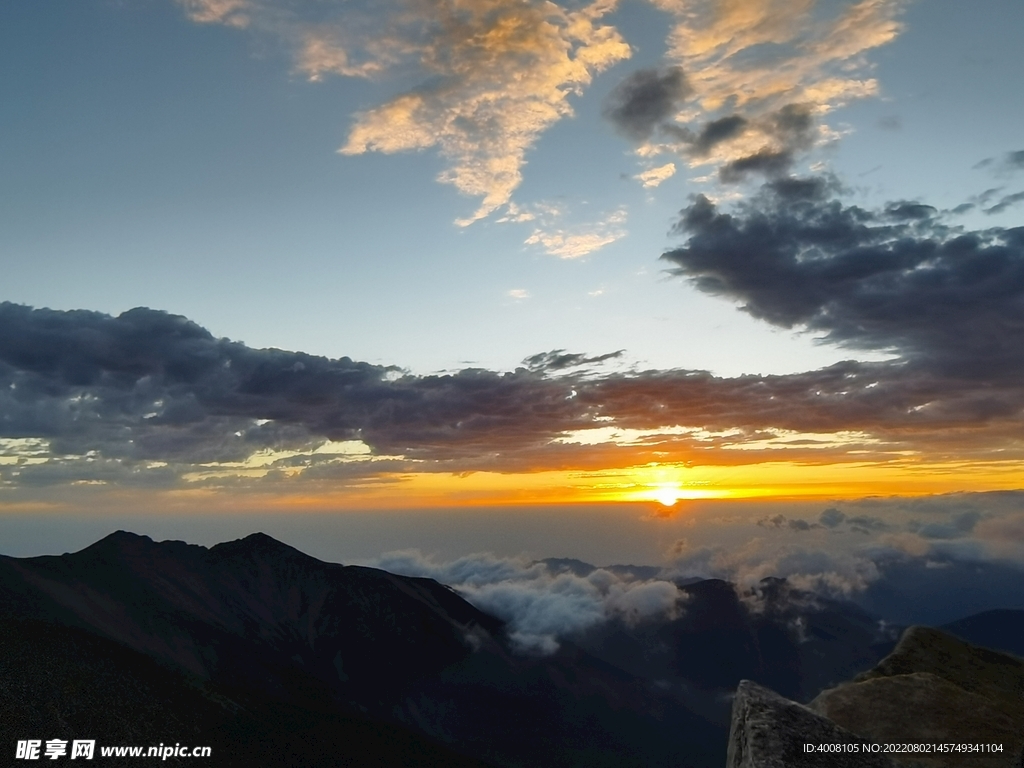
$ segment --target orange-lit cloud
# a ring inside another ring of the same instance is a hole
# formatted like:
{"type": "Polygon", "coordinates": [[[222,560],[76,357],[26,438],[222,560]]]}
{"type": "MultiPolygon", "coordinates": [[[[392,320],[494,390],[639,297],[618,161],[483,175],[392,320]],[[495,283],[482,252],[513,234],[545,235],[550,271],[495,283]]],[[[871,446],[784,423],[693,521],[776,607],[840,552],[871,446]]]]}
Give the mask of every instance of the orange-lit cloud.
{"type": "Polygon", "coordinates": [[[189,19],[198,23],[218,23],[241,28],[248,26],[250,18],[247,12],[251,6],[250,0],[176,0],[184,9],[189,19]]]}
{"type": "Polygon", "coordinates": [[[296,70],[315,82],[329,75],[368,77],[401,65],[419,72],[423,80],[417,87],[356,115],[341,154],[390,153],[437,148],[448,164],[438,181],[451,184],[463,194],[482,199],[477,211],[457,223],[464,225],[486,216],[507,203],[521,182],[526,153],[548,127],[573,114],[570,98],[581,94],[596,74],[632,55],[617,29],[601,21],[616,9],[615,0],[598,0],[582,6],[566,7],[547,0],[441,0],[394,0],[366,12],[340,3],[324,3],[315,12],[266,0],[179,0],[192,21],[248,27],[283,38],[294,51],[296,70]]]}
{"type": "MultiPolygon", "coordinates": [[[[418,85],[356,114],[341,154],[391,153],[437,149],[447,164],[437,179],[480,201],[476,211],[456,222],[464,226],[509,205],[521,181],[527,153],[550,126],[574,113],[570,98],[581,95],[597,74],[630,57],[630,45],[606,19],[618,8],[615,0],[597,0],[579,7],[544,0],[442,0],[391,0],[370,10],[323,2],[317,10],[261,0],[179,0],[192,21],[245,27],[282,38],[293,51],[296,71],[317,82],[329,75],[366,78],[394,71],[418,73],[418,85]]],[[[673,19],[668,35],[667,69],[633,73],[615,92],[609,118],[640,144],[637,151],[648,167],[637,176],[645,188],[655,187],[674,172],[674,164],[654,161],[667,153],[695,165],[722,168],[722,181],[736,181],[750,172],[778,173],[792,165],[797,154],[840,135],[821,119],[839,104],[879,93],[866,53],[897,38],[902,0],[856,0],[830,12],[816,0],[652,0],[673,19]]],[[[558,255],[571,257],[607,244],[609,235],[536,231],[533,240],[558,255]]]]}
{"type": "Polygon", "coordinates": [[[541,246],[545,252],[563,259],[577,259],[588,255],[625,237],[626,233],[624,227],[627,217],[626,209],[618,209],[598,221],[587,224],[577,224],[567,228],[558,226],[557,221],[558,216],[543,215],[536,217],[538,225],[526,240],[524,244],[541,246]]]}
{"type": "MultiPolygon", "coordinates": [[[[631,103],[645,111],[651,124],[642,130],[632,123],[634,138],[645,138],[637,153],[649,162],[662,154],[681,155],[691,166],[706,165],[721,167],[748,158],[748,166],[774,173],[785,169],[794,161],[796,153],[839,136],[820,120],[838,105],[880,92],[865,53],[894,41],[902,29],[898,19],[903,0],[861,0],[843,5],[832,15],[816,0],[654,0],[654,4],[674,17],[666,58],[685,76],[685,87],[674,97],[671,113],[650,111],[650,100],[626,83],[616,95],[618,116],[629,118],[631,103]],[[786,117],[784,110],[799,110],[806,116],[804,125],[786,117]]],[[[651,80],[634,82],[650,89],[651,80]]]]}
{"type": "Polygon", "coordinates": [[[629,56],[631,50],[615,29],[600,22],[614,7],[614,3],[599,0],[578,10],[568,10],[551,3],[511,3],[504,0],[436,3],[420,8],[426,31],[414,47],[421,66],[432,78],[433,84],[402,95],[358,115],[342,154],[359,154],[374,150],[386,153],[438,147],[451,165],[439,178],[467,195],[483,198],[475,214],[459,223],[466,224],[485,216],[508,202],[521,181],[525,155],[544,130],[573,112],[568,97],[580,94],[596,73],[629,56]]]}
{"type": "Polygon", "coordinates": [[[216,337],[182,318],[142,309],[120,317],[3,306],[1,406],[10,438],[0,439],[0,490],[9,500],[30,501],[33,489],[66,488],[170,494],[186,491],[278,497],[302,504],[370,505],[652,500],[905,493],[1011,488],[1020,484],[1022,398],[1018,381],[993,374],[978,380],[951,378],[917,363],[847,363],[801,374],[723,378],[693,371],[601,372],[600,364],[617,353],[592,358],[559,350],[531,357],[513,374],[472,370],[441,376],[398,375],[391,368],[274,350],[255,350],[216,337]]]}

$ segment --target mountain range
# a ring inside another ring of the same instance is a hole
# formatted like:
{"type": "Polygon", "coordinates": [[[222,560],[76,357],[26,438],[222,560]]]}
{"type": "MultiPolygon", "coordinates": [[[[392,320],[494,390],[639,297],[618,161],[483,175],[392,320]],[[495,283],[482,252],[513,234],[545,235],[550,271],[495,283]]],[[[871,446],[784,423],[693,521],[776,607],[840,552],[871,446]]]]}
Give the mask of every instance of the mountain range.
{"type": "MultiPolygon", "coordinates": [[[[617,617],[562,639],[554,654],[525,653],[511,641],[508,626],[434,580],[323,562],[260,533],[209,548],[117,532],[77,553],[29,558],[0,557],[0,747],[13,756],[16,741],[26,739],[96,739],[98,744],[209,744],[214,755],[202,764],[222,766],[724,766],[732,692],[745,677],[801,702],[877,664],[893,648],[899,633],[852,604],[802,593],[780,579],[768,579],[747,595],[722,580],[678,581],[680,612],[639,622],[617,617]]],[[[1024,612],[1008,611],[970,617],[949,627],[974,642],[1015,650],[1008,627],[1018,626],[1024,612]]],[[[594,568],[578,561],[558,560],[550,568],[594,568]]],[[[170,757],[170,765],[194,761],[170,757]]]]}

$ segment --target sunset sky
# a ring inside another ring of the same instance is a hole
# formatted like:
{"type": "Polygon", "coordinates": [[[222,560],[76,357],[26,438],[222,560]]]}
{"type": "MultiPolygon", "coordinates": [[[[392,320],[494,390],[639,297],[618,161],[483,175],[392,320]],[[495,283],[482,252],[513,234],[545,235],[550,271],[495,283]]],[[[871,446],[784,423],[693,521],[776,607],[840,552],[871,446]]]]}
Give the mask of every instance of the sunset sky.
{"type": "MultiPolygon", "coordinates": [[[[746,548],[762,576],[808,542],[850,565],[869,546],[922,558],[957,552],[1016,562],[1024,555],[1024,428],[1024,102],[1016,93],[1024,68],[1024,5],[1017,0],[638,0],[552,3],[527,0],[57,0],[0,7],[0,211],[0,553],[22,555],[76,548],[118,525],[199,542],[265,528],[338,559],[415,546],[452,556],[476,549],[601,558],[688,559],[693,569],[746,548]],[[848,528],[858,544],[836,544],[848,528]]],[[[831,559],[817,574],[843,570],[831,559]]]]}

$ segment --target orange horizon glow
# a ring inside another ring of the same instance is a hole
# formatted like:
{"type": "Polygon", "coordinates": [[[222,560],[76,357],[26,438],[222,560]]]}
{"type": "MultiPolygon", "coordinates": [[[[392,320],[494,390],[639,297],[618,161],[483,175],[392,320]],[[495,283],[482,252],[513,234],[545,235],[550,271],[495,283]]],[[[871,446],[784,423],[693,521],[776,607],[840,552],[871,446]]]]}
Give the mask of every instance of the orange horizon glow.
{"type": "Polygon", "coordinates": [[[197,509],[228,514],[262,510],[326,511],[588,504],[647,503],[671,508],[681,502],[705,500],[799,500],[878,497],[908,497],[955,493],[1024,489],[1024,472],[1019,461],[923,461],[902,460],[879,463],[806,464],[774,461],[736,466],[690,466],[670,464],[651,464],[622,469],[552,470],[517,473],[480,472],[379,474],[342,484],[304,482],[301,477],[262,487],[188,487],[171,490],[130,490],[107,485],[76,486],[72,494],[55,489],[44,498],[26,499],[7,494],[0,495],[0,513],[26,511],[25,504],[37,511],[140,507],[184,513],[197,509]]]}

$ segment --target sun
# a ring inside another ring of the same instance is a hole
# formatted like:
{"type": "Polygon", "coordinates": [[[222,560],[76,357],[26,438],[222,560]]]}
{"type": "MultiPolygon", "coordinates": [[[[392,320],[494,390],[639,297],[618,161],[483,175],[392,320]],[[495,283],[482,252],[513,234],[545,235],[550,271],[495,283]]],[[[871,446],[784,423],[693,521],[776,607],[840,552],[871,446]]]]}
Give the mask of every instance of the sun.
{"type": "Polygon", "coordinates": [[[664,485],[654,490],[652,495],[655,500],[667,507],[672,507],[677,503],[680,497],[680,490],[678,486],[664,485]]]}

